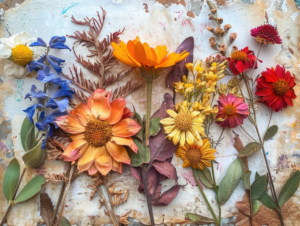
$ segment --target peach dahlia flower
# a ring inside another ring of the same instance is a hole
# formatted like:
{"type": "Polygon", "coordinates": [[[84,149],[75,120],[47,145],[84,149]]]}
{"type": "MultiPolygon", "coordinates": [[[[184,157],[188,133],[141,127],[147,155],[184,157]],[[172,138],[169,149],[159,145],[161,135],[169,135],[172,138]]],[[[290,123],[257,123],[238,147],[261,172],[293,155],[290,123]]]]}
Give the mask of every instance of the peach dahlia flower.
{"type": "Polygon", "coordinates": [[[72,134],[71,137],[72,141],[65,150],[62,156],[65,161],[77,161],[79,172],[87,171],[91,175],[95,174],[99,171],[101,174],[106,175],[111,170],[122,173],[122,163],[128,164],[132,163],[126,150],[123,145],[127,145],[135,152],[137,152],[137,147],[131,137],[137,133],[141,127],[137,122],[129,118],[132,116],[132,112],[126,107],[126,102],[123,98],[119,98],[111,102],[110,101],[111,92],[107,93],[104,89],[97,89],[89,99],[87,105],[82,103],[72,111],[69,115],[58,117],[55,121],[61,129],[72,134]]]}

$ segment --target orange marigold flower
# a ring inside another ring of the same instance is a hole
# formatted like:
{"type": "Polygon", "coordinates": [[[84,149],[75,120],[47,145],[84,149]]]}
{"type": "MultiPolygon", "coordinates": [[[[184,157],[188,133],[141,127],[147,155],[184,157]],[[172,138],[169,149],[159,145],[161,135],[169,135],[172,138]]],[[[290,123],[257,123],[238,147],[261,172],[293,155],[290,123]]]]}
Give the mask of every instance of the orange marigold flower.
{"type": "Polygon", "coordinates": [[[120,46],[113,42],[112,44],[113,50],[114,48],[113,54],[118,60],[128,65],[135,67],[142,67],[142,65],[145,67],[163,68],[171,66],[187,57],[189,53],[185,51],[179,54],[173,52],[168,55],[167,46],[158,46],[154,49],[149,46],[146,42],[142,44],[140,41],[139,37],[136,37],[136,40],[131,40],[127,42],[127,46],[123,41],[120,41],[120,46]]]}
{"type": "Polygon", "coordinates": [[[97,89],[89,99],[87,105],[82,103],[72,111],[69,115],[58,117],[55,121],[60,128],[67,132],[72,134],[71,137],[72,141],[65,150],[62,156],[65,161],[73,161],[77,160],[78,168],[79,172],[87,171],[91,175],[95,175],[98,171],[102,174],[105,175],[111,170],[122,173],[122,163],[128,164],[132,163],[126,150],[122,145],[127,145],[135,152],[137,152],[137,147],[131,137],[137,133],[141,128],[137,122],[129,118],[132,116],[132,112],[126,107],[126,102],[123,98],[119,98],[111,102],[110,101],[111,92],[107,93],[104,89],[97,89]]]}

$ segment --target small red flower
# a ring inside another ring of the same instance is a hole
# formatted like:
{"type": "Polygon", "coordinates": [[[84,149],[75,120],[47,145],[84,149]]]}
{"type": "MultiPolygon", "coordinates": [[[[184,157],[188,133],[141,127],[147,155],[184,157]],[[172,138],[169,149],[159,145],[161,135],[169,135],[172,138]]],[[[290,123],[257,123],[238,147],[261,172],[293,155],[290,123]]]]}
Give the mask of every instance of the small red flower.
{"type": "MultiPolygon", "coordinates": [[[[239,73],[246,72],[251,68],[253,67],[256,58],[253,51],[249,50],[247,46],[246,48],[236,51],[232,52],[232,53],[229,59],[228,57],[229,65],[229,66],[234,75],[238,75],[239,73]]],[[[260,62],[262,62],[263,61],[257,60],[260,62]]]]}
{"type": "Polygon", "coordinates": [[[283,107],[286,108],[288,104],[289,106],[293,106],[292,98],[293,99],[297,98],[296,97],[293,87],[296,85],[294,81],[294,77],[290,73],[289,71],[286,72],[284,67],[277,65],[275,70],[273,67],[271,69],[267,68],[264,72],[261,73],[262,76],[257,79],[257,90],[255,94],[261,97],[260,102],[265,103],[268,107],[272,109],[276,112],[280,111],[283,107]]]}
{"type": "Polygon", "coordinates": [[[243,98],[235,96],[234,94],[230,94],[226,95],[222,94],[219,98],[218,102],[218,106],[219,110],[217,117],[218,118],[224,119],[224,121],[216,122],[222,127],[226,127],[233,128],[239,125],[243,124],[243,119],[247,119],[249,112],[249,108],[248,104],[244,102],[243,98]]]}
{"type": "Polygon", "coordinates": [[[265,45],[268,44],[281,44],[282,42],[282,41],[277,30],[277,28],[269,24],[265,24],[253,29],[251,29],[251,36],[255,37],[256,41],[265,45]]]}

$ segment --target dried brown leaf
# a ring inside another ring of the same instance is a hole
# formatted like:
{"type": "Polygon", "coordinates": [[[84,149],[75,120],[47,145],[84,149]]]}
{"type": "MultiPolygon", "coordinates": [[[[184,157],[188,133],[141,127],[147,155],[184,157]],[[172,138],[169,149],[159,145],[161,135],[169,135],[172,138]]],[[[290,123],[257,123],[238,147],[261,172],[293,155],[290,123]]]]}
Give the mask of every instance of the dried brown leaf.
{"type": "Polygon", "coordinates": [[[130,211],[123,213],[119,218],[119,223],[122,224],[127,225],[131,223],[126,219],[129,217],[129,213],[132,211],[130,211]]]}
{"type": "Polygon", "coordinates": [[[236,205],[239,211],[245,215],[251,216],[250,215],[250,206],[249,202],[247,203],[248,202],[239,201],[241,202],[237,202],[236,205]]]}
{"type": "MultiPolygon", "coordinates": [[[[240,138],[238,134],[233,131],[233,132],[235,135],[234,139],[235,143],[234,142],[234,147],[239,153],[243,148],[244,146],[241,139],[240,138]]],[[[244,160],[247,170],[248,171],[249,171],[248,164],[248,162],[247,157],[242,157],[243,161],[244,160]]]]}
{"type": "Polygon", "coordinates": [[[50,226],[51,219],[54,213],[54,208],[51,200],[47,193],[43,192],[40,196],[40,214],[43,218],[47,226],[50,226]]]}

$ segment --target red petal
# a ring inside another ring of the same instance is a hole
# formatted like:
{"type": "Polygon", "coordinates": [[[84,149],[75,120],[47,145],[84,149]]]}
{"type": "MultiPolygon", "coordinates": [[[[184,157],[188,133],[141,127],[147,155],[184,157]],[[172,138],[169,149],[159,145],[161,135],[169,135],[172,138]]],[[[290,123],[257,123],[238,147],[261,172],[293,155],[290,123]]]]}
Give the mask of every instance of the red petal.
{"type": "Polygon", "coordinates": [[[244,65],[242,61],[238,61],[236,65],[237,70],[241,73],[244,71],[244,65]]]}

